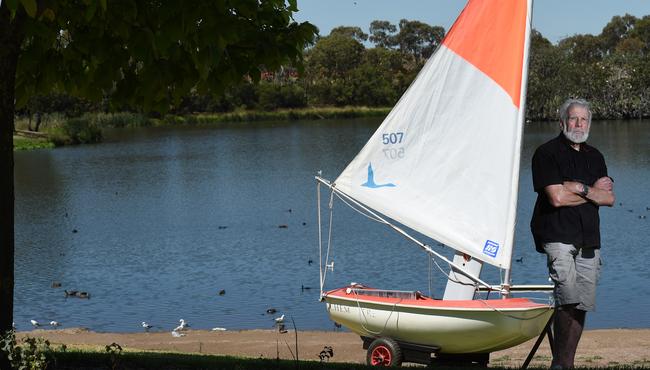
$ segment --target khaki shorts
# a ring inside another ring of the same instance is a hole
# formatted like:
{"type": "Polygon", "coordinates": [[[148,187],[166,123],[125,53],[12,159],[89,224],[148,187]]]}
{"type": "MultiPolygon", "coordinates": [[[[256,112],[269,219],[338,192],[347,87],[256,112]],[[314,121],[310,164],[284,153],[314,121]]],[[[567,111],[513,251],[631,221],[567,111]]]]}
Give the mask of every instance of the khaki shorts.
{"type": "Polygon", "coordinates": [[[599,279],[602,262],[600,256],[600,248],[577,248],[573,245],[556,242],[544,244],[544,249],[547,255],[547,263],[550,277],[555,284],[554,295],[556,307],[572,304],[577,304],[576,308],[586,311],[595,311],[596,286],[599,279]]]}

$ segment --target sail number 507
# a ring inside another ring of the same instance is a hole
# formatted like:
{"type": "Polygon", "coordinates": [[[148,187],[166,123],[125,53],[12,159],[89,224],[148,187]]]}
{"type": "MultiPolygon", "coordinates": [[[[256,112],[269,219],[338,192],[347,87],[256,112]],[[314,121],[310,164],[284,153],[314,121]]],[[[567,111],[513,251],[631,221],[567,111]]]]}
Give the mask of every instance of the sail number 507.
{"type": "Polygon", "coordinates": [[[382,142],[384,145],[391,144],[398,144],[402,142],[404,134],[403,132],[396,132],[392,133],[384,133],[382,136],[382,142]]]}
{"type": "MultiPolygon", "coordinates": [[[[382,143],[385,145],[397,144],[401,144],[403,140],[404,136],[404,132],[394,132],[390,133],[386,133],[382,134],[382,143]]],[[[405,150],[404,147],[397,147],[390,146],[382,150],[386,158],[391,160],[404,158],[405,154],[405,150]]]]}

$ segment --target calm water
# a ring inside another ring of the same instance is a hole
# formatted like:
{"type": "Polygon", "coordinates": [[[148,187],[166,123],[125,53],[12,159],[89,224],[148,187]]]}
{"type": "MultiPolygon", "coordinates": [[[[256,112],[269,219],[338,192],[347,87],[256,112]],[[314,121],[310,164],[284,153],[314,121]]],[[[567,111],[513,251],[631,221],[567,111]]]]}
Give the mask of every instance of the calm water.
{"type": "MultiPolygon", "coordinates": [[[[378,126],[378,120],[364,120],[307,122],[245,127],[122,130],[111,133],[104,144],[16,153],[16,259],[15,322],[19,330],[30,330],[29,319],[61,322],[63,327],[86,327],[96,331],[141,331],[140,322],[145,320],[161,330],[170,330],[183,318],[194,328],[225,327],[229,329],[271,328],[273,317],[283,313],[294,318],[299,329],[333,329],[322,303],[318,303],[318,262],[315,183],[313,176],[318,169],[330,180],[337,176],[378,126]],[[64,298],[63,288],[90,291],[91,300],[64,298]],[[270,306],[279,310],[276,315],[265,314],[270,306]],[[62,282],[62,288],[50,288],[53,281],[62,282]]],[[[598,299],[598,312],[588,317],[588,328],[650,327],[650,258],[646,255],[650,233],[650,121],[594,122],[591,142],[605,154],[616,188],[617,206],[601,209],[604,265],[598,299]]],[[[340,202],[335,205],[334,249],[335,271],[328,275],[327,287],[332,288],[354,281],[378,287],[429,291],[428,262],[421,250],[382,226],[356,214],[340,202]]],[[[513,281],[518,284],[546,283],[545,258],[534,251],[528,225],[534,201],[529,164],[533,149],[556,134],[555,124],[527,124],[523,152],[515,258],[523,258],[522,263],[513,263],[513,281]]],[[[440,297],[445,278],[440,272],[432,271],[434,294],[440,297]]],[[[487,268],[485,278],[498,284],[498,273],[487,268]]]]}

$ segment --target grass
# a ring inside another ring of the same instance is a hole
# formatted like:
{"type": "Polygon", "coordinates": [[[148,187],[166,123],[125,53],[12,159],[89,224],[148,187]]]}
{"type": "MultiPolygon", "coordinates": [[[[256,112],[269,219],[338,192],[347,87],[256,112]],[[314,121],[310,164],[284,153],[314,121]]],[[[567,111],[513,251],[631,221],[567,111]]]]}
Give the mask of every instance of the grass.
{"type": "MultiPolygon", "coordinates": [[[[267,369],[276,370],[312,370],[375,369],[364,364],[327,362],[266,359],[244,358],[229,356],[208,355],[162,352],[122,352],[118,354],[107,352],[100,352],[73,350],[52,352],[55,358],[53,369],[121,369],[125,370],[138,369],[177,369],[181,370],[188,369],[224,369],[257,370],[267,369]]],[[[615,363],[607,367],[583,367],[579,369],[613,369],[620,370],[637,368],[641,365],[646,369],[648,364],[637,364],[637,366],[625,366],[615,363]]],[[[454,366],[454,367],[434,365],[439,370],[452,369],[457,370],[477,368],[470,366],[454,366]]],[[[492,362],[490,369],[511,369],[492,362]]]]}
{"type": "Polygon", "coordinates": [[[391,108],[385,107],[376,108],[372,107],[316,107],[314,108],[290,109],[284,109],[273,111],[249,111],[245,110],[226,113],[212,113],[208,114],[204,113],[179,116],[169,115],[155,123],[158,125],[193,124],[208,125],[218,123],[247,122],[270,121],[320,120],[321,119],[337,119],[363,117],[386,116],[389,112],[391,108]]]}
{"type": "MultiPolygon", "coordinates": [[[[55,368],[68,369],[94,368],[123,369],[252,369],[296,369],[296,361],[286,360],[252,359],[225,356],[205,355],[174,353],[140,352],[125,352],[116,356],[109,353],[99,353],[69,351],[54,354],[56,361],[55,368]]],[[[330,364],[326,367],[317,362],[300,361],[300,369],[363,369],[367,367],[344,364],[330,364]]]]}
{"type": "Polygon", "coordinates": [[[18,136],[14,136],[13,140],[14,146],[14,150],[27,150],[38,149],[51,148],[55,147],[55,144],[47,139],[43,138],[31,138],[18,136]]]}

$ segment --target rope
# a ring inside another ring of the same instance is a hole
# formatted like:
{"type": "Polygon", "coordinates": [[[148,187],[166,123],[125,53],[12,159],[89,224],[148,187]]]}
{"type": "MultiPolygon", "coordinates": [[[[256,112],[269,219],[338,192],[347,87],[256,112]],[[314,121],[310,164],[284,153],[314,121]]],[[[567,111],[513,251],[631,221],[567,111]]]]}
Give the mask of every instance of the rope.
{"type": "Polygon", "coordinates": [[[354,206],[343,198],[340,194],[336,193],[336,196],[347,205],[352,209],[363,216],[371,220],[382,224],[389,225],[390,225],[390,223],[373,216],[370,214],[366,212],[361,211],[361,210],[354,206]]]}
{"type": "Polygon", "coordinates": [[[397,305],[402,302],[403,298],[400,298],[396,303],[392,305],[392,309],[385,322],[382,329],[377,332],[371,330],[366,327],[363,320],[364,319],[367,324],[368,320],[360,305],[359,301],[358,292],[355,290],[353,290],[355,296],[358,309],[359,313],[359,321],[363,329],[367,332],[371,334],[378,336],[382,334],[386,328],[389,321],[395,311],[397,305]],[[361,316],[364,316],[362,320],[361,316]]]}
{"type": "Polygon", "coordinates": [[[548,309],[532,317],[528,318],[517,317],[500,310],[492,306],[487,303],[489,301],[485,300],[478,300],[482,303],[487,307],[500,314],[507,317],[518,320],[525,321],[532,320],[537,318],[545,314],[548,310],[552,310],[553,308],[549,305],[548,309]]]}
{"type": "Polygon", "coordinates": [[[451,275],[452,273],[455,277],[456,276],[456,272],[452,269],[450,267],[450,274],[448,275],[437,262],[433,257],[430,258],[442,274],[444,274],[447,278],[449,280],[455,283],[462,285],[472,286],[477,287],[477,284],[474,284],[460,281],[458,278],[452,278],[451,275]]]}

